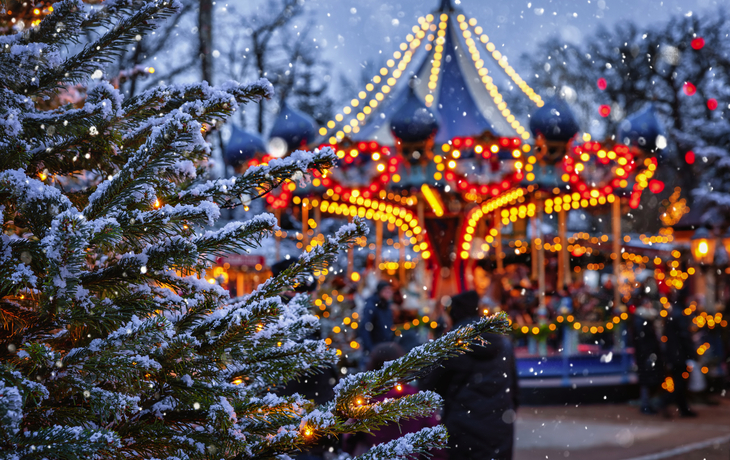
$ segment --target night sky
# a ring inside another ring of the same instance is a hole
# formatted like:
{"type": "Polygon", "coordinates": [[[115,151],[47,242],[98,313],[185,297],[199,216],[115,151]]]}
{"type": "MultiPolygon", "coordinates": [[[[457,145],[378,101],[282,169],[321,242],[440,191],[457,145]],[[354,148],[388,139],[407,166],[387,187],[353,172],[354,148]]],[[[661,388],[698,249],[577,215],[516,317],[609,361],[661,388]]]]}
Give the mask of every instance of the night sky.
{"type": "MultiPolygon", "coordinates": [[[[560,0],[514,1],[454,0],[454,4],[461,9],[467,17],[474,17],[494,42],[503,48],[499,50],[508,57],[515,68],[520,71],[519,56],[531,50],[546,37],[558,34],[567,42],[577,42],[602,26],[611,27],[621,21],[634,21],[646,26],[676,14],[700,14],[724,2],[716,0],[672,0],[662,1],[640,0],[586,0],[582,1],[560,0]]],[[[350,78],[357,78],[362,61],[372,60],[381,51],[389,57],[420,17],[432,11],[438,6],[438,0],[387,2],[382,0],[306,0],[312,12],[312,18],[320,27],[311,34],[322,46],[324,57],[350,78]]]]}

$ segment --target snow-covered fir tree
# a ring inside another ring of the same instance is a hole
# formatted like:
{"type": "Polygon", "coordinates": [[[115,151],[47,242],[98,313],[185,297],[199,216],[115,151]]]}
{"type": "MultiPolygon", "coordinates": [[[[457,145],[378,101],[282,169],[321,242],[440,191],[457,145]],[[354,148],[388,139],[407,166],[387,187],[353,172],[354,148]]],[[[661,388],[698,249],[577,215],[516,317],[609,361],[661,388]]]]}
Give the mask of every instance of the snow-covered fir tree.
{"type": "MultiPolygon", "coordinates": [[[[428,392],[377,402],[370,400],[399,382],[414,378],[443,357],[463,352],[485,331],[504,331],[505,317],[491,317],[430,342],[378,371],[347,376],[335,388],[334,399],[319,407],[300,396],[276,396],[276,387],[337,361],[336,353],[319,340],[308,339],[318,326],[307,296],[299,295],[286,302],[278,295],[331,265],[337,253],[367,231],[362,220],[345,226],[276,277],[268,280],[248,295],[232,300],[227,291],[205,281],[205,271],[214,255],[253,248],[277,229],[277,221],[268,213],[216,228],[221,209],[247,204],[288,180],[305,180],[311,170],[324,171],[336,160],[332,151],[298,152],[230,179],[207,180],[205,166],[210,150],[203,133],[245,104],[272,95],[267,81],[248,84],[230,82],[214,88],[205,83],[156,88],[125,99],[116,88],[99,78],[104,65],[175,11],[176,2],[109,0],[94,8],[75,0],[62,0],[37,27],[0,38],[0,284],[0,459],[117,459],[124,458],[199,459],[285,458],[328,437],[376,428],[386,422],[428,414],[438,408],[439,396],[428,392]],[[40,109],[66,87],[81,83],[89,86],[82,106],[40,109]],[[94,37],[89,43],[77,44],[81,37],[94,37]]],[[[445,444],[446,432],[438,426],[377,447],[362,458],[400,458],[445,444]]]]}
{"type": "Polygon", "coordinates": [[[727,38],[730,28],[730,20],[725,9],[720,8],[702,15],[694,14],[680,15],[646,28],[630,22],[623,22],[612,29],[600,28],[579,43],[568,43],[556,37],[546,40],[535,53],[522,57],[530,69],[529,84],[544,95],[560,94],[567,99],[582,120],[583,128],[601,137],[613,135],[626,116],[639,111],[649,103],[653,104],[667,131],[667,145],[660,164],[666,168],[663,178],[668,184],[681,186],[686,197],[698,197],[695,204],[702,207],[715,226],[730,225],[730,91],[730,49],[727,38]],[[610,108],[610,115],[604,106],[603,116],[598,113],[601,104],[610,108]],[[690,169],[694,174],[683,174],[690,169]]]}

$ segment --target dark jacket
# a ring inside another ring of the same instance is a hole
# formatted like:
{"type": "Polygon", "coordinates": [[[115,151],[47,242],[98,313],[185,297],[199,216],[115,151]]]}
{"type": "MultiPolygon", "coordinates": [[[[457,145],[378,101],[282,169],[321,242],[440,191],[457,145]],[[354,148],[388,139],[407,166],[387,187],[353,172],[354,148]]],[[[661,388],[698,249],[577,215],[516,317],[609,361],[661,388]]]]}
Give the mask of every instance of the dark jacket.
{"type": "MultiPolygon", "coordinates": [[[[449,433],[449,447],[448,454],[450,459],[512,459],[515,413],[518,403],[518,388],[513,346],[508,337],[494,334],[486,334],[482,337],[490,342],[483,347],[475,345],[472,352],[443,361],[442,366],[426,377],[422,383],[422,388],[434,390],[444,398],[443,422],[449,433]]],[[[456,327],[469,323],[470,319],[459,323],[456,327]]]]}
{"type": "Polygon", "coordinates": [[[368,299],[364,309],[360,327],[358,330],[362,343],[363,348],[366,352],[370,352],[374,346],[380,343],[394,341],[394,333],[392,330],[394,323],[393,315],[388,302],[384,300],[376,293],[368,299]]]}
{"type": "MultiPolygon", "coordinates": [[[[406,419],[388,424],[370,433],[358,433],[354,435],[344,435],[344,447],[347,452],[353,455],[361,455],[376,445],[397,439],[408,433],[414,433],[424,428],[437,426],[440,423],[434,414],[429,417],[406,419]]],[[[397,398],[407,395],[412,395],[418,393],[417,389],[407,384],[402,384],[401,390],[393,389],[386,394],[375,398],[373,402],[397,398]]],[[[433,450],[429,453],[432,455],[431,460],[446,460],[448,457],[444,450],[433,450]]]]}
{"type": "Polygon", "coordinates": [[[666,347],[666,355],[668,364],[673,368],[682,369],[686,368],[686,361],[691,359],[696,360],[697,356],[690,330],[690,320],[688,316],[684,315],[681,308],[677,305],[671,308],[670,314],[665,320],[664,334],[667,338],[666,347]]]}
{"type": "Polygon", "coordinates": [[[651,320],[646,319],[636,314],[634,317],[633,339],[638,375],[639,385],[657,386],[661,384],[665,376],[665,367],[659,340],[651,320]]]}

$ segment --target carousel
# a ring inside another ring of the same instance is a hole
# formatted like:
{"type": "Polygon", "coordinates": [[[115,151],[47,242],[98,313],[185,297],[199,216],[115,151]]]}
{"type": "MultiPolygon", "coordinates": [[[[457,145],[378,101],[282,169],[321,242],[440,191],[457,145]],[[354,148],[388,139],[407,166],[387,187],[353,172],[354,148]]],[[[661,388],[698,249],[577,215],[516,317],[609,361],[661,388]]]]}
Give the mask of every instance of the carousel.
{"type": "MultiPolygon", "coordinates": [[[[622,231],[622,223],[640,209],[644,193],[662,194],[665,184],[656,176],[667,138],[652,106],[628,117],[614,137],[597,142],[581,130],[568,104],[556,97],[544,102],[513,69],[474,17],[469,17],[446,0],[434,12],[421,18],[376,76],[331,120],[318,128],[309,116],[285,105],[266,141],[255,134],[235,129],[225,149],[225,161],[238,171],[299,149],[331,147],[338,155],[339,167],[306,183],[288,182],[267,197],[267,206],[296,224],[295,230],[278,232],[273,257],[221,262],[219,269],[240,294],[274,262],[280,259],[283,240],[304,252],[321,241],[324,222],[351,220],[356,216],[372,221],[372,238],[362,240],[357,252],[368,256],[363,260],[350,250],[343,284],[364,283],[367,277],[393,280],[407,293],[414,318],[399,326],[399,331],[420,328],[435,330],[451,295],[472,288],[492,301],[493,309],[509,308],[521,356],[519,369],[522,379],[538,385],[555,380],[564,386],[578,382],[629,383],[631,362],[625,331],[633,292],[639,285],[651,288],[665,317],[672,293],[689,283],[695,268],[687,266],[688,245],[674,241],[673,226],[688,211],[678,190],[667,198],[661,227],[656,234],[632,234],[622,231]],[[527,128],[512,114],[496,83],[509,80],[520,90],[532,114],[527,128]],[[602,297],[589,309],[561,301],[589,280],[602,297]]],[[[317,299],[323,319],[331,322],[331,343],[343,343],[344,354],[356,352],[357,312],[334,308],[346,296],[342,286],[317,299]]],[[[717,326],[725,323],[720,315],[710,315],[717,326]]],[[[326,284],[328,273],[318,273],[320,281],[326,284]]]]}

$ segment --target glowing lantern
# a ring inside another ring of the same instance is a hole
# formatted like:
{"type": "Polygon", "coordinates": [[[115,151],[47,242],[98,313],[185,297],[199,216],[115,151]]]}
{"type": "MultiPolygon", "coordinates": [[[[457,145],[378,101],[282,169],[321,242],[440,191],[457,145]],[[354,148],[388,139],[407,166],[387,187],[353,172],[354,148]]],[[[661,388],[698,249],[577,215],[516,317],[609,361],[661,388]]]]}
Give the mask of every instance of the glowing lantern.
{"type": "Polygon", "coordinates": [[[602,77],[598,79],[597,84],[598,88],[603,91],[604,90],[607,88],[607,82],[604,77],[603,79],[602,77]]]}
{"type": "Polygon", "coordinates": [[[599,108],[599,114],[604,118],[609,116],[611,112],[611,107],[608,105],[601,105],[599,108]]]}
{"type": "Polygon", "coordinates": [[[699,50],[704,47],[705,43],[704,39],[700,37],[697,37],[691,41],[691,47],[696,50],[699,50]]]}
{"type": "Polygon", "coordinates": [[[716,99],[712,98],[707,101],[707,106],[709,110],[713,110],[717,109],[718,105],[718,103],[716,99]]]}
{"type": "Polygon", "coordinates": [[[710,232],[705,228],[700,228],[696,230],[694,235],[691,240],[691,251],[696,261],[701,264],[712,264],[714,259],[715,245],[715,241],[710,234],[710,232]]]}
{"type": "Polygon", "coordinates": [[[696,93],[696,89],[695,85],[690,82],[685,82],[683,88],[684,92],[687,96],[691,96],[695,94],[696,93]]]}
{"type": "Polygon", "coordinates": [[[664,184],[661,180],[651,179],[649,183],[649,188],[653,193],[657,194],[664,190],[664,184]]]}
{"type": "Polygon", "coordinates": [[[687,151],[685,155],[685,161],[689,164],[693,164],[695,161],[695,155],[693,151],[687,151]]]}

